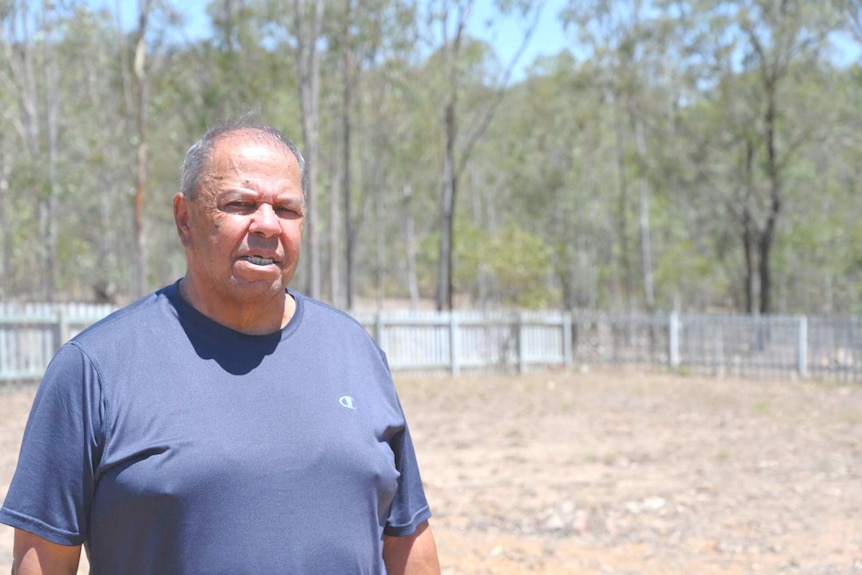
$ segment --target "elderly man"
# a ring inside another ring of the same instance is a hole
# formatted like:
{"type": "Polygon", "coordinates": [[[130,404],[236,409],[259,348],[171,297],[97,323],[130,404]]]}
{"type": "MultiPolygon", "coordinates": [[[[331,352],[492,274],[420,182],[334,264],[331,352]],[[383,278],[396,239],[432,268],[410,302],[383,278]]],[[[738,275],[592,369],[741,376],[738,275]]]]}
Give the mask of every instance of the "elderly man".
{"type": "Polygon", "coordinates": [[[430,515],[409,434],[384,355],[359,324],[348,316],[287,287],[298,265],[304,220],[304,162],[297,147],[271,126],[246,121],[209,130],[189,151],[184,162],[182,188],[173,201],[176,226],[187,257],[187,272],[181,280],[109,316],[65,345],[54,358],[37,393],[23,441],[18,467],[0,515],[0,521],[15,528],[13,574],[75,574],[83,544],[93,573],[104,574],[411,574],[440,573],[435,544],[428,522],[430,515]]]}

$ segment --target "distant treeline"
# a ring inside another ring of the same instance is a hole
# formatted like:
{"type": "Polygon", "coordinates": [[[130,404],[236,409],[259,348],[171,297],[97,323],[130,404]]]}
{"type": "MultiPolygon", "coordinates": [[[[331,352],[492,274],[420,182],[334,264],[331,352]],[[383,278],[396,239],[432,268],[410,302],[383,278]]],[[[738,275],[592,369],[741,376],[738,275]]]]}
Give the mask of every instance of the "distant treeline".
{"type": "MultiPolygon", "coordinates": [[[[215,121],[254,110],[297,141],[310,163],[309,215],[297,288],[347,309],[370,299],[433,300],[439,309],[514,307],[623,311],[712,310],[767,314],[862,314],[862,0],[619,1],[571,0],[557,15],[570,42],[562,53],[529,62],[521,75],[487,43],[467,34],[476,9],[472,0],[212,1],[205,7],[209,26],[192,28],[178,0],[143,0],[135,14],[117,14],[93,2],[9,1],[0,11],[0,300],[124,302],[180,277],[185,261],[173,227],[171,205],[185,149],[215,121]]],[[[530,43],[541,2],[501,1],[493,21],[512,22],[522,33],[508,40],[518,48],[530,43]]]]}

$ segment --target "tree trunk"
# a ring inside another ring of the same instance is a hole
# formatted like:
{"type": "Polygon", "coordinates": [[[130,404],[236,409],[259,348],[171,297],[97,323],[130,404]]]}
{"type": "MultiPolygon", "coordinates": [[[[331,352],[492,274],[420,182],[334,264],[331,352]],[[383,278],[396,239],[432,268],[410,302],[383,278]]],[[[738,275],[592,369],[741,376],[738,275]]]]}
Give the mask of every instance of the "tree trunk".
{"type": "Polygon", "coordinates": [[[385,224],[384,193],[382,185],[375,185],[374,203],[375,213],[376,258],[376,290],[377,310],[382,310],[384,306],[385,296],[385,279],[386,257],[385,230],[385,224]]]}
{"type": "Polygon", "coordinates": [[[438,279],[436,305],[438,311],[453,310],[453,282],[452,278],[453,268],[453,234],[455,201],[457,189],[457,181],[454,162],[454,149],[456,132],[454,92],[452,98],[447,105],[445,111],[445,122],[446,144],[445,149],[443,190],[441,202],[440,256],[438,264],[438,279]]]}
{"type": "MultiPolygon", "coordinates": [[[[59,101],[58,71],[56,67],[55,54],[50,42],[46,42],[43,68],[45,91],[45,114],[47,145],[47,187],[45,191],[46,229],[46,245],[44,277],[44,290],[46,301],[54,302],[57,279],[57,251],[58,237],[57,206],[58,184],[57,177],[59,101]]],[[[50,37],[52,25],[47,12],[54,9],[46,4],[43,8],[43,28],[50,37]]]]}
{"type": "MultiPolygon", "coordinates": [[[[23,142],[29,162],[34,166],[43,165],[44,160],[41,139],[41,131],[39,111],[39,87],[36,74],[35,50],[30,28],[36,23],[36,17],[29,14],[27,1],[11,7],[12,12],[8,16],[10,41],[4,37],[3,46],[6,66],[8,66],[8,87],[14,91],[20,119],[14,123],[23,142]],[[13,42],[21,46],[21,50],[12,50],[13,42]],[[19,22],[22,28],[16,27],[19,22]]],[[[45,264],[49,250],[45,244],[41,242],[35,252],[42,262],[40,274],[31,280],[25,276],[18,288],[34,293],[45,292],[46,280],[45,264]]],[[[39,222],[41,238],[47,233],[47,207],[45,201],[45,192],[39,178],[33,178],[29,192],[35,202],[35,209],[39,222]]],[[[0,27],[0,35],[4,32],[4,27],[0,27]]]]}
{"type": "Polygon", "coordinates": [[[655,302],[651,246],[650,220],[649,209],[649,185],[647,177],[647,153],[643,129],[642,119],[633,111],[633,118],[636,140],[636,145],[640,172],[639,215],[644,295],[646,309],[651,312],[655,307],[655,302]]]}
{"type": "Polygon", "coordinates": [[[342,180],[342,190],[344,209],[345,251],[346,277],[346,306],[349,311],[354,308],[355,279],[354,259],[355,255],[355,241],[352,214],[351,163],[352,149],[351,140],[352,118],[353,83],[352,71],[353,67],[352,45],[350,35],[350,25],[352,13],[351,0],[344,0],[344,28],[343,32],[344,50],[343,75],[342,160],[343,167],[342,180]]]}
{"type": "Polygon", "coordinates": [[[58,154],[57,149],[57,99],[56,85],[46,84],[47,115],[48,155],[47,161],[48,167],[48,174],[46,206],[46,245],[44,280],[44,289],[46,301],[51,302],[55,301],[55,293],[57,281],[57,250],[58,246],[57,197],[58,193],[57,170],[56,166],[58,154]]]}
{"type": "Polygon", "coordinates": [[[150,12],[152,8],[152,0],[147,0],[141,4],[133,67],[137,90],[136,125],[138,139],[136,149],[136,190],[134,198],[135,267],[134,280],[134,294],[136,298],[142,297],[147,291],[147,247],[144,214],[144,203],[147,181],[148,138],[147,129],[148,97],[149,79],[146,64],[146,36],[150,12]]]}
{"type": "Polygon", "coordinates": [[[455,157],[455,147],[457,135],[457,126],[456,119],[458,95],[458,81],[457,60],[460,53],[462,35],[467,23],[471,6],[459,12],[455,35],[450,43],[447,26],[448,14],[444,17],[442,25],[445,61],[448,73],[449,91],[444,109],[444,168],[441,199],[441,219],[438,268],[438,277],[436,293],[436,310],[453,309],[453,239],[454,213],[457,191],[457,180],[458,176],[455,157]]]}
{"type": "Polygon", "coordinates": [[[320,55],[317,45],[321,32],[325,4],[324,0],[313,0],[311,22],[307,22],[306,6],[311,0],[293,0],[294,18],[294,29],[298,47],[297,54],[300,77],[299,89],[302,114],[307,178],[306,226],[305,255],[308,261],[308,273],[307,288],[312,298],[319,298],[321,289],[318,221],[316,201],[318,146],[319,131],[320,55]]]}
{"type": "Polygon", "coordinates": [[[417,277],[414,221],[411,204],[412,196],[412,189],[409,184],[404,186],[405,236],[406,256],[407,264],[406,277],[410,299],[410,309],[414,311],[418,309],[419,299],[419,294],[417,277]]]}
{"type": "Polygon", "coordinates": [[[622,292],[625,311],[630,311],[631,305],[630,299],[632,279],[628,256],[628,230],[626,213],[628,201],[628,193],[624,149],[623,123],[621,117],[619,95],[615,95],[614,117],[615,119],[617,164],[619,183],[619,218],[620,250],[620,263],[622,270],[622,292]]]}
{"type": "Polygon", "coordinates": [[[14,162],[10,156],[0,153],[0,230],[2,230],[2,255],[0,255],[0,300],[14,292],[11,276],[12,268],[12,247],[13,235],[10,223],[8,203],[8,193],[10,186],[9,180],[14,162]]]}
{"type": "Polygon", "coordinates": [[[503,73],[502,85],[485,109],[471,134],[465,140],[460,158],[456,161],[455,150],[458,133],[457,114],[459,76],[458,61],[464,33],[475,1],[469,0],[457,8],[458,13],[454,38],[449,42],[448,20],[449,12],[448,3],[444,3],[442,25],[443,51],[449,84],[449,91],[444,110],[445,139],[444,181],[442,186],[440,244],[436,301],[438,311],[454,308],[454,226],[459,177],[469,160],[473,148],[490,124],[501,102],[515,66],[524,52],[539,21],[544,2],[538,2],[532,7],[533,18],[515,54],[503,73]]]}
{"type": "Polygon", "coordinates": [[[765,315],[772,312],[771,294],[770,256],[776,232],[778,218],[781,210],[782,183],[780,169],[778,165],[776,145],[776,103],[775,84],[770,81],[766,83],[767,105],[765,116],[765,133],[767,153],[767,171],[769,182],[770,199],[766,223],[758,245],[759,252],[760,296],[760,312],[765,315]]]}
{"type": "Polygon", "coordinates": [[[747,208],[744,208],[744,212],[742,218],[742,241],[744,253],[745,268],[744,275],[744,285],[745,307],[746,313],[750,315],[754,313],[755,287],[754,252],[755,248],[754,243],[754,234],[752,218],[747,208]]]}
{"type": "Polygon", "coordinates": [[[333,178],[330,183],[329,206],[329,218],[330,222],[329,229],[328,263],[329,271],[329,302],[337,308],[340,304],[341,297],[340,288],[340,257],[339,225],[341,221],[340,212],[340,208],[341,196],[339,188],[339,183],[337,178],[333,178]]]}
{"type": "MultiPolygon", "coordinates": [[[[743,202],[741,215],[742,239],[745,265],[744,276],[745,305],[746,313],[750,315],[755,311],[756,278],[754,258],[755,254],[755,238],[757,234],[756,224],[747,203],[743,202]]],[[[745,147],[744,172],[744,195],[747,199],[754,196],[754,146],[752,142],[746,140],[745,147]]]]}

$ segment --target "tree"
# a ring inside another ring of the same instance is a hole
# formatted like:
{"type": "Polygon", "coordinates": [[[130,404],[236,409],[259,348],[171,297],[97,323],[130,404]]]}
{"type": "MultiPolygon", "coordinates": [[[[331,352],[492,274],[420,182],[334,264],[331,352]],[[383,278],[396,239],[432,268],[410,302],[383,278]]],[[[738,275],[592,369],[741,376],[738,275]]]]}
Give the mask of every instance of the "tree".
{"type": "MultiPolygon", "coordinates": [[[[307,238],[306,263],[318,252],[333,298],[352,307],[359,298],[434,298],[445,309],[457,293],[479,307],[535,303],[608,309],[728,309],[796,313],[858,311],[862,288],[862,242],[854,224],[861,216],[860,64],[834,55],[858,42],[859,1],[651,0],[571,2],[567,17],[579,34],[570,52],[539,59],[520,77],[494,54],[494,44],[472,37],[482,23],[469,0],[439,0],[421,5],[405,0],[346,0],[330,4],[312,46],[316,1],[210,0],[211,28],[182,26],[171,3],[149,0],[145,34],[119,12],[127,3],[115,0],[113,10],[79,2],[5,2],[0,9],[0,279],[3,298],[89,298],[124,303],[141,292],[141,277],[160,284],[175,280],[186,264],[167,207],[176,188],[180,160],[191,139],[218,120],[252,110],[288,129],[303,123],[301,78],[306,78],[306,109],[318,98],[316,156],[309,220],[322,241],[307,238]],[[319,83],[311,87],[312,51],[317,52],[319,83]],[[298,40],[294,7],[301,7],[302,38],[298,40]]],[[[534,15],[527,2],[499,1],[490,21],[519,20],[527,37],[534,15]]],[[[311,279],[305,269],[296,276],[302,290],[311,279]]]]}
{"type": "Polygon", "coordinates": [[[846,15],[846,28],[850,35],[858,44],[862,45],[862,0],[838,0],[838,8],[840,12],[846,15]]]}
{"type": "Polygon", "coordinates": [[[135,123],[137,133],[136,158],[136,190],[134,200],[134,226],[136,242],[135,259],[135,297],[141,297],[147,292],[147,247],[144,217],[144,200],[147,183],[148,137],[149,73],[146,62],[147,54],[147,37],[149,20],[153,7],[153,0],[145,0],[139,2],[138,25],[135,35],[134,60],[133,67],[136,94],[135,123]]]}
{"type": "Polygon", "coordinates": [[[5,52],[7,84],[14,92],[19,114],[12,119],[27,153],[28,161],[35,173],[30,177],[28,186],[37,203],[41,272],[40,294],[49,301],[54,301],[56,283],[57,215],[57,165],[58,158],[57,141],[60,95],[58,88],[58,70],[55,51],[58,38],[58,16],[52,3],[44,2],[37,6],[35,15],[30,13],[28,2],[13,2],[7,8],[4,18],[3,48],[5,52]],[[45,167],[44,173],[35,176],[36,166],[45,167]]]}
{"type": "Polygon", "coordinates": [[[759,294],[758,312],[766,314],[773,310],[771,257],[786,196],[786,173],[790,163],[810,133],[796,131],[784,112],[787,105],[783,91],[793,79],[792,73],[795,68],[816,63],[835,24],[826,8],[801,1],[789,0],[776,3],[765,0],[711,1],[695,3],[705,24],[717,38],[730,38],[732,44],[719,47],[713,56],[723,73],[718,85],[725,111],[720,122],[725,127],[731,148],[737,150],[735,188],[725,192],[727,210],[736,221],[745,258],[746,311],[753,312],[755,299],[759,294]]]}
{"type": "Polygon", "coordinates": [[[447,89],[444,97],[443,112],[444,137],[443,176],[440,207],[441,217],[436,305],[438,310],[453,309],[454,284],[453,279],[454,260],[453,256],[455,209],[457,201],[459,179],[469,161],[474,146],[486,131],[504,95],[515,65],[528,44],[542,10],[543,2],[536,3],[529,12],[526,4],[517,7],[525,14],[532,14],[532,20],[522,37],[516,54],[503,70],[500,83],[472,130],[460,144],[459,129],[462,125],[459,119],[459,95],[463,77],[462,51],[465,43],[465,34],[474,5],[473,0],[457,1],[442,0],[439,6],[432,2],[431,11],[439,13],[440,35],[442,39],[441,54],[447,89]]]}
{"type": "Polygon", "coordinates": [[[293,0],[290,24],[296,44],[296,56],[300,79],[299,85],[304,145],[304,154],[306,162],[306,225],[307,229],[306,256],[309,262],[309,274],[308,283],[310,297],[319,298],[321,289],[320,270],[320,259],[318,231],[317,196],[319,143],[320,59],[318,44],[320,39],[325,5],[324,0],[293,0]]]}
{"type": "Polygon", "coordinates": [[[599,69],[598,80],[606,91],[608,104],[613,111],[618,173],[620,258],[623,276],[623,291],[626,309],[630,307],[630,294],[633,285],[629,254],[628,208],[629,200],[629,178],[635,177],[638,190],[638,219],[643,303],[647,310],[653,310],[656,302],[654,279],[650,202],[650,173],[652,169],[646,134],[649,122],[660,124],[665,107],[660,103],[668,98],[660,86],[667,78],[665,62],[667,57],[664,42],[655,40],[666,35],[666,27],[651,7],[641,0],[611,3],[604,0],[589,2],[570,2],[562,16],[567,24],[576,25],[581,44],[587,49],[599,69]],[[628,157],[632,147],[635,160],[635,174],[629,174],[628,157]]]}

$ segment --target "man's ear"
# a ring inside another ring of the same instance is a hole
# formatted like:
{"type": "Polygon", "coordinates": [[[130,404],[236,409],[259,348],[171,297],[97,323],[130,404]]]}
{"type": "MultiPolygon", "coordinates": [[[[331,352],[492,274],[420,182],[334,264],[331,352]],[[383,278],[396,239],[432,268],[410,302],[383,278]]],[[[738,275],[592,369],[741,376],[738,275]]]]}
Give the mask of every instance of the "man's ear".
{"type": "Polygon", "coordinates": [[[190,217],[188,201],[182,193],[178,193],[174,196],[173,203],[174,218],[180,240],[184,247],[191,247],[192,239],[190,229],[190,217]]]}

